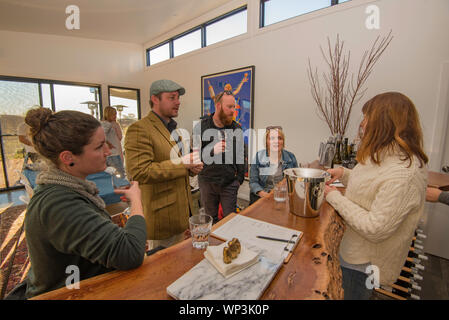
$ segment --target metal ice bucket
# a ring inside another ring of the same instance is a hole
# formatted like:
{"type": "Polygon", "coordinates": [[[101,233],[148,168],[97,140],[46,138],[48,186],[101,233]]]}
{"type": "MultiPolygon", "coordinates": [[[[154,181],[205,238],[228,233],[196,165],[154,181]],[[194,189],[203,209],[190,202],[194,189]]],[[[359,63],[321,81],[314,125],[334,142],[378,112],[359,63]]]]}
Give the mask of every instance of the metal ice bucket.
{"type": "Polygon", "coordinates": [[[284,170],[284,175],[287,181],[290,212],[301,217],[315,217],[319,215],[319,210],[324,199],[324,190],[326,181],[330,179],[331,175],[327,172],[319,169],[305,168],[293,168],[284,170]]]}

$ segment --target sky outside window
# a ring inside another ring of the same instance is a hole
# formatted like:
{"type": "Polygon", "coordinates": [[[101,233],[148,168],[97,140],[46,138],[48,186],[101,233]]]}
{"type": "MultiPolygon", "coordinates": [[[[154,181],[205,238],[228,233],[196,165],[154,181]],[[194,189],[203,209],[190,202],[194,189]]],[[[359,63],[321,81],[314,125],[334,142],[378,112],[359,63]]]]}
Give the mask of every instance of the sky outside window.
{"type": "Polygon", "coordinates": [[[175,57],[194,50],[202,48],[201,47],[201,29],[192,32],[179,38],[174,40],[173,45],[174,43],[174,55],[175,57]]]}
{"type": "Polygon", "coordinates": [[[331,6],[331,0],[271,0],[264,3],[265,8],[264,13],[265,13],[264,18],[265,26],[278,22],[303,14],[331,6]]]}
{"type": "Polygon", "coordinates": [[[247,10],[243,10],[245,11],[240,12],[211,24],[206,27],[206,46],[231,38],[247,32],[247,10]]]}
{"type": "Polygon", "coordinates": [[[12,81],[6,81],[0,80],[0,115],[18,115],[25,116],[26,112],[34,105],[39,105],[39,88],[37,83],[18,82],[12,81]]]}
{"type": "Polygon", "coordinates": [[[152,65],[169,59],[170,57],[169,43],[167,43],[163,45],[154,49],[151,49],[149,55],[150,53],[150,64],[152,65]]]}
{"type": "MultiPolygon", "coordinates": [[[[70,110],[79,111],[84,113],[91,114],[91,110],[89,109],[87,104],[80,104],[83,102],[91,101],[95,101],[95,93],[91,92],[92,91],[90,87],[80,86],[62,85],[56,84],[54,85],[55,107],[55,111],[70,110]]],[[[97,88],[91,88],[95,90],[97,88]]],[[[97,96],[97,102],[98,100],[98,94],[97,96]]]]}

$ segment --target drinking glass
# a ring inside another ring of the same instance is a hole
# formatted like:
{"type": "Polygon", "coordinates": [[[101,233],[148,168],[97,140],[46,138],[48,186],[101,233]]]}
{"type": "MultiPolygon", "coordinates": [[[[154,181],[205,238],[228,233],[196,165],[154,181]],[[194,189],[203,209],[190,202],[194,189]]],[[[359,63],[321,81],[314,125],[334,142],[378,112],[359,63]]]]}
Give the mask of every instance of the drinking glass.
{"type": "Polygon", "coordinates": [[[287,199],[287,193],[288,195],[287,188],[287,184],[285,183],[279,183],[281,184],[277,184],[274,188],[274,198],[275,202],[285,202],[287,199]]]}
{"type": "MultiPolygon", "coordinates": [[[[111,180],[113,189],[128,189],[131,185],[129,181],[126,177],[119,173],[117,169],[112,167],[108,167],[106,171],[107,172],[111,175],[111,180]]],[[[129,215],[131,213],[129,207],[123,211],[123,214],[129,215]]]]}
{"type": "Polygon", "coordinates": [[[203,214],[197,214],[199,215],[194,215],[189,218],[190,231],[192,238],[192,244],[194,248],[199,249],[205,249],[209,244],[209,237],[211,230],[213,218],[209,215],[203,214]]]}

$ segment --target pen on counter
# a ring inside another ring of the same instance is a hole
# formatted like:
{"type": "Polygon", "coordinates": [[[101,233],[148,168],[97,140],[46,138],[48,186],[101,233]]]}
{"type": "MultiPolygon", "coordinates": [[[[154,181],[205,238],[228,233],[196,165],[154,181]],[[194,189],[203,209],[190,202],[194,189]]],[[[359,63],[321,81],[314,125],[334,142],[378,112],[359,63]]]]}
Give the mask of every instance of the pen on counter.
{"type": "Polygon", "coordinates": [[[269,237],[263,236],[256,236],[256,237],[261,239],[277,241],[289,243],[295,243],[296,241],[289,240],[276,238],[269,237]]]}

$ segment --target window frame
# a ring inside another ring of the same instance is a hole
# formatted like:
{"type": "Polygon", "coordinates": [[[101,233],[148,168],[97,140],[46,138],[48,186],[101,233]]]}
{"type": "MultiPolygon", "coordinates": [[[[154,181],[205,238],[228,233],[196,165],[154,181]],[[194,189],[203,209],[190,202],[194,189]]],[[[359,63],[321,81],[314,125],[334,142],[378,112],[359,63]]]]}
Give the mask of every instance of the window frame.
{"type": "MultiPolygon", "coordinates": [[[[55,84],[64,85],[81,86],[97,88],[99,97],[100,118],[103,116],[102,105],[102,88],[100,84],[70,81],[54,80],[45,79],[39,78],[33,78],[12,76],[2,75],[0,73],[0,81],[7,81],[16,82],[33,83],[38,84],[39,96],[39,103],[41,107],[43,103],[42,90],[42,84],[50,84],[51,108],[54,113],[55,111],[55,105],[54,86],[55,84]]],[[[7,170],[5,165],[3,163],[2,168],[0,168],[3,172],[6,188],[0,188],[0,192],[14,190],[19,189],[23,189],[25,186],[10,186],[9,183],[7,170]]],[[[3,142],[0,142],[0,155],[2,162],[5,163],[6,158],[4,153],[3,142]]]]}
{"type": "MultiPolygon", "coordinates": [[[[98,89],[99,97],[99,106],[101,111],[102,109],[102,93],[101,84],[90,83],[82,82],[69,81],[57,80],[44,79],[40,78],[33,78],[10,76],[0,75],[0,80],[5,81],[22,82],[33,83],[37,83],[39,88],[39,95],[40,105],[41,107],[43,102],[42,93],[42,88],[41,84],[50,84],[51,103],[52,103],[51,107],[53,112],[55,112],[55,104],[54,89],[53,85],[67,85],[78,86],[93,87],[98,89]]],[[[102,110],[100,115],[102,116],[102,110]]]]}
{"type": "MultiPolygon", "coordinates": [[[[203,31],[202,26],[198,26],[196,27],[191,29],[176,36],[171,39],[173,52],[173,58],[178,56],[176,56],[174,55],[174,51],[175,47],[174,42],[179,39],[190,34],[199,30],[201,31],[201,36],[200,45],[201,45],[199,49],[201,48],[205,47],[205,43],[203,43],[203,40],[205,40],[205,37],[203,37],[203,31]]],[[[194,50],[185,53],[193,52],[192,51],[198,50],[198,49],[194,49],[194,50]]],[[[172,57],[168,58],[171,59],[172,57]]],[[[178,55],[179,56],[183,54],[178,55]]]]}
{"type": "MultiPolygon", "coordinates": [[[[307,14],[314,11],[312,11],[296,15],[289,18],[284,19],[277,22],[269,25],[265,25],[265,3],[271,0],[260,0],[259,17],[259,28],[261,29],[266,27],[284,21],[297,17],[307,14]]],[[[326,7],[321,9],[315,10],[316,11],[331,7],[339,4],[339,0],[331,0],[331,3],[329,7],[326,7]]]]}
{"type": "MultiPolygon", "coordinates": [[[[186,31],[176,35],[172,37],[146,49],[146,66],[149,67],[156,64],[151,64],[150,57],[150,51],[169,43],[169,59],[163,61],[166,61],[175,58],[174,53],[174,40],[178,39],[188,34],[196,31],[201,30],[201,48],[195,50],[207,47],[206,43],[207,39],[206,26],[210,25],[220,21],[234,15],[248,10],[247,4],[244,5],[239,7],[215,18],[207,21],[201,24],[189,29],[186,31]]],[[[184,54],[187,54],[196,50],[191,51],[184,54]]],[[[181,55],[175,57],[183,56],[181,55]]],[[[225,39],[224,41],[229,39],[225,39]]]]}
{"type": "Polygon", "coordinates": [[[111,100],[110,89],[121,89],[132,90],[136,90],[137,92],[137,102],[138,120],[141,120],[141,103],[140,98],[141,100],[140,93],[140,89],[138,88],[120,87],[122,86],[120,86],[108,85],[108,105],[111,106],[111,100]]]}

